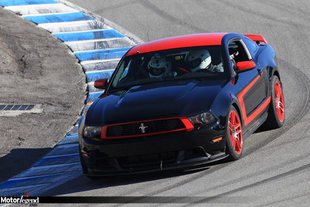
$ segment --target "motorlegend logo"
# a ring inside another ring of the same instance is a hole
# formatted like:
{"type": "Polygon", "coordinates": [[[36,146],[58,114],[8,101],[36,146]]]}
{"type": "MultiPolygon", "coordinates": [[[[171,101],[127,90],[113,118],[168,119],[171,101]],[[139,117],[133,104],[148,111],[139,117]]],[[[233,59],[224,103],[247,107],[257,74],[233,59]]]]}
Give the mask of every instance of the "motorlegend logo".
{"type": "Polygon", "coordinates": [[[18,197],[2,197],[1,195],[1,204],[24,204],[30,206],[37,206],[39,203],[39,197],[35,198],[28,198],[28,197],[27,195],[25,199],[24,196],[18,197]]]}

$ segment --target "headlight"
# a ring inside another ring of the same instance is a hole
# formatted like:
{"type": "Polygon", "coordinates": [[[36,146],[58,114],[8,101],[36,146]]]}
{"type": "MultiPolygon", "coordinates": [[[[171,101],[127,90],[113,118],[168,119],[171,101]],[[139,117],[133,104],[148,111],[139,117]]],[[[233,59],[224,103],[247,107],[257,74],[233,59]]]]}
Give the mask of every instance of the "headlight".
{"type": "Polygon", "coordinates": [[[191,123],[197,128],[199,128],[203,125],[208,125],[213,123],[217,121],[215,117],[209,112],[206,112],[199,114],[195,116],[190,117],[188,118],[191,123]]]}
{"type": "Polygon", "coordinates": [[[86,126],[83,131],[83,137],[87,138],[91,138],[100,139],[101,135],[101,127],[95,126],[86,126]]]}

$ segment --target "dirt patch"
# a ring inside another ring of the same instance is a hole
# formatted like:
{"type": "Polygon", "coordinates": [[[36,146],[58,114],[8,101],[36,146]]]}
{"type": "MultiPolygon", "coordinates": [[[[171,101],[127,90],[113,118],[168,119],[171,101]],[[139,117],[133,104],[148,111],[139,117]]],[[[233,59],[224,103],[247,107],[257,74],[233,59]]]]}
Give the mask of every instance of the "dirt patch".
{"type": "Polygon", "coordinates": [[[22,19],[11,13],[0,8],[0,92],[0,103],[25,104],[42,104],[43,113],[39,114],[25,114],[15,117],[0,117],[0,182],[16,174],[41,157],[46,151],[57,143],[73,125],[76,120],[83,105],[85,97],[84,86],[85,88],[85,77],[80,66],[75,58],[69,51],[67,47],[54,38],[49,33],[22,19]]]}

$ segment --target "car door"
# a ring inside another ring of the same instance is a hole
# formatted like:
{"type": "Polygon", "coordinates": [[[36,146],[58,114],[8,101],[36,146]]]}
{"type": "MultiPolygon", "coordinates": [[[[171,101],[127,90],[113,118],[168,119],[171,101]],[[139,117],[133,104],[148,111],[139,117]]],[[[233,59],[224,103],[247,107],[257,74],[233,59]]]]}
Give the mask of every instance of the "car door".
{"type": "Polygon", "coordinates": [[[260,107],[265,101],[268,95],[268,89],[267,80],[268,76],[266,68],[258,68],[256,65],[254,68],[244,71],[238,71],[236,67],[238,62],[247,61],[253,60],[253,59],[246,45],[242,39],[235,39],[230,41],[228,46],[233,68],[234,68],[237,78],[235,84],[237,97],[241,107],[243,122],[245,126],[252,122],[260,113],[264,107],[260,107]]]}

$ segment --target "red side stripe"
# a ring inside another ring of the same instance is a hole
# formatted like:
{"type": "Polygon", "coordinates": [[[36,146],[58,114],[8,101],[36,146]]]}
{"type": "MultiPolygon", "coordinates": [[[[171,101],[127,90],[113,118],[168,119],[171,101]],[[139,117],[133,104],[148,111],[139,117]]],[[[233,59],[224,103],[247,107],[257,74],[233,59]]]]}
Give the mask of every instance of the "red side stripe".
{"type": "Polygon", "coordinates": [[[270,95],[256,110],[252,113],[251,114],[248,118],[247,116],[247,124],[249,123],[259,115],[270,103],[271,99],[270,95]]]}
{"type": "Polygon", "coordinates": [[[271,100],[271,99],[270,95],[257,109],[248,116],[247,115],[244,101],[244,97],[247,92],[251,89],[261,76],[262,75],[258,75],[237,95],[238,100],[240,104],[242,115],[242,117],[244,121],[244,125],[246,126],[256,118],[269,104],[271,100]]]}

